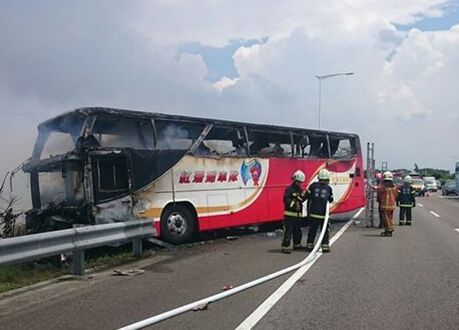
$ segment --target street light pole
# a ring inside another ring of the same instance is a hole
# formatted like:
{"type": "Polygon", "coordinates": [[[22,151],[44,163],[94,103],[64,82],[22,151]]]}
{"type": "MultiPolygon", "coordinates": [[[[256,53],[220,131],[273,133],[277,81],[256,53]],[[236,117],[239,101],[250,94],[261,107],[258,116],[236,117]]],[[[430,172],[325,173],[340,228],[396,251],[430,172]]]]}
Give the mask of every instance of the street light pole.
{"type": "Polygon", "coordinates": [[[318,75],[314,76],[319,80],[319,91],[318,110],[318,129],[322,128],[321,127],[321,84],[322,80],[329,78],[340,76],[347,76],[355,74],[352,72],[345,72],[343,73],[336,73],[324,75],[318,75]]]}

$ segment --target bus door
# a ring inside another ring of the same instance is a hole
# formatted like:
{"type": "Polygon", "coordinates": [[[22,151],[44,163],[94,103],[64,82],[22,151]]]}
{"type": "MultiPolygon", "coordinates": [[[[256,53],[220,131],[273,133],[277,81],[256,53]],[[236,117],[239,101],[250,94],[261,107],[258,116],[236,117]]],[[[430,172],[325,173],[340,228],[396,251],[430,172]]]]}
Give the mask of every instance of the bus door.
{"type": "Polygon", "coordinates": [[[96,223],[107,223],[119,221],[125,221],[131,219],[132,209],[131,182],[131,168],[129,151],[124,150],[115,150],[111,151],[93,151],[89,153],[89,160],[92,183],[93,200],[97,210],[94,215],[96,223]]]}

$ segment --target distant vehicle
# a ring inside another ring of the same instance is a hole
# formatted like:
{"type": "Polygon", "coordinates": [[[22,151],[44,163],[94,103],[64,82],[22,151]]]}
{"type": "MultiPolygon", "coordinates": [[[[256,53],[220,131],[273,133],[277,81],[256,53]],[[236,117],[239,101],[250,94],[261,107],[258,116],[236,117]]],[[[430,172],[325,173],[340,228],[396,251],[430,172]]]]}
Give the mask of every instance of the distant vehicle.
{"type": "Polygon", "coordinates": [[[424,177],[425,190],[430,191],[437,192],[438,188],[436,180],[434,177],[424,177]]]}
{"type": "Polygon", "coordinates": [[[408,174],[410,175],[412,179],[421,179],[421,180],[423,179],[421,175],[420,174],[415,172],[412,172],[408,174]]]}
{"type": "Polygon", "coordinates": [[[398,174],[400,173],[395,173],[393,176],[393,183],[398,186],[404,185],[403,184],[403,179],[402,175],[398,174]]]}
{"type": "Polygon", "coordinates": [[[440,180],[436,180],[438,189],[441,190],[442,185],[440,180]]]}
{"type": "Polygon", "coordinates": [[[417,196],[425,196],[426,191],[424,183],[422,179],[419,179],[417,178],[412,180],[412,187],[413,187],[415,191],[417,196]]]}
{"type": "Polygon", "coordinates": [[[443,196],[454,195],[458,196],[458,192],[456,190],[456,180],[447,180],[443,186],[442,189],[442,194],[443,196]]]}

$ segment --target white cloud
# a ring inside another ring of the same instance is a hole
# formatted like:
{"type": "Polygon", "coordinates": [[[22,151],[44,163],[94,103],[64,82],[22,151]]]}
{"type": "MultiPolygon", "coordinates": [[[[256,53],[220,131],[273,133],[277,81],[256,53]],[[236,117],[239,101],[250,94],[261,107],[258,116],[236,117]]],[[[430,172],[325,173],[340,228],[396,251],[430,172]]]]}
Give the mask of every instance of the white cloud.
{"type": "Polygon", "coordinates": [[[224,76],[217,82],[212,84],[212,87],[221,92],[225,89],[229,87],[233,86],[238,82],[240,78],[236,78],[232,79],[225,76],[224,76]]]}
{"type": "Polygon", "coordinates": [[[409,166],[415,161],[422,165],[448,167],[459,150],[451,151],[451,141],[458,127],[459,95],[452,86],[459,86],[459,25],[446,31],[428,32],[413,30],[407,33],[396,30],[393,23],[403,24],[412,23],[424,16],[442,15],[446,1],[436,0],[307,1],[295,0],[287,3],[271,0],[249,2],[245,1],[201,0],[197,1],[164,0],[128,2],[81,2],[69,4],[21,6],[19,1],[0,5],[0,110],[2,117],[0,131],[0,150],[10,155],[0,168],[0,172],[28,157],[38,122],[58,113],[82,106],[102,105],[250,121],[317,127],[317,74],[347,71],[355,72],[354,76],[329,79],[323,82],[323,126],[328,129],[350,131],[360,133],[363,141],[371,140],[377,143],[377,156],[396,166],[409,166]],[[208,70],[200,55],[179,54],[180,47],[186,42],[221,47],[236,39],[249,40],[267,38],[265,43],[239,48],[232,57],[240,77],[235,79],[223,78],[213,85],[204,80],[208,70]],[[11,127],[23,128],[24,139],[20,147],[12,148],[10,139],[18,131],[11,127]],[[423,134],[427,127],[432,127],[437,134],[423,134]]]}

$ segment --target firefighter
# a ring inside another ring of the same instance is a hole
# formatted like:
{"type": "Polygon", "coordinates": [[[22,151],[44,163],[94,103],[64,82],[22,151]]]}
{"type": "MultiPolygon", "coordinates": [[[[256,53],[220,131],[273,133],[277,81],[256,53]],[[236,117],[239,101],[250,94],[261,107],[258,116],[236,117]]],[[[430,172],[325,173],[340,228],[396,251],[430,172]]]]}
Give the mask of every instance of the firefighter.
{"type": "Polygon", "coordinates": [[[393,218],[393,214],[397,197],[397,188],[393,182],[393,176],[391,172],[387,171],[383,173],[383,182],[379,185],[378,190],[378,198],[380,202],[381,212],[384,218],[384,227],[385,231],[381,233],[381,236],[386,237],[392,237],[394,229],[393,218]]]}
{"type": "Polygon", "coordinates": [[[398,193],[396,203],[400,207],[399,220],[399,226],[407,225],[411,225],[412,219],[412,208],[416,206],[415,195],[415,189],[411,185],[412,179],[410,175],[406,175],[403,180],[404,184],[398,189],[398,193]],[[404,222],[406,218],[406,223],[404,222]]]}
{"type": "Polygon", "coordinates": [[[301,223],[303,207],[303,203],[305,200],[305,195],[301,187],[306,177],[304,173],[300,170],[297,170],[292,177],[292,184],[287,187],[284,194],[284,232],[282,240],[281,251],[283,253],[290,254],[289,246],[293,235],[293,249],[304,249],[301,245],[302,234],[301,227],[301,223]]]}
{"type": "MultiPolygon", "coordinates": [[[[379,229],[383,229],[384,227],[384,214],[381,208],[381,204],[378,193],[377,195],[378,211],[379,219],[379,223],[378,227],[379,229]]],[[[382,178],[382,173],[377,173],[376,178],[377,187],[381,184],[382,178]]]]}
{"type": "MultiPolygon", "coordinates": [[[[326,213],[327,202],[333,202],[333,192],[331,187],[329,186],[330,174],[328,170],[321,169],[318,176],[320,182],[315,182],[310,185],[306,193],[306,197],[308,200],[309,229],[307,241],[307,250],[312,251],[316,234],[319,227],[323,225],[326,213]]],[[[322,252],[326,253],[330,252],[329,241],[329,223],[327,226],[322,242],[321,241],[322,252]]]]}

